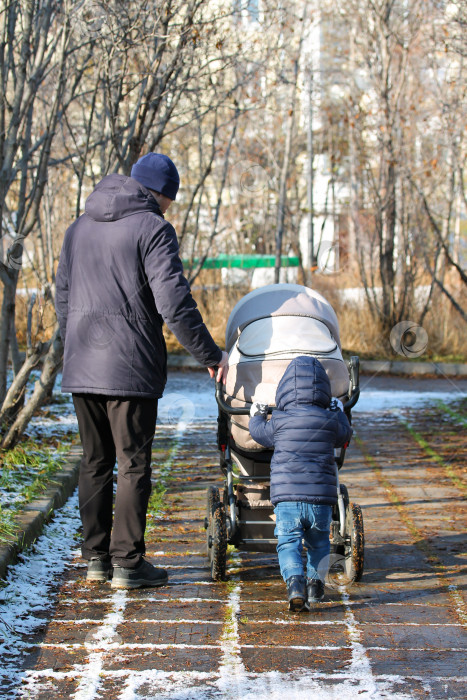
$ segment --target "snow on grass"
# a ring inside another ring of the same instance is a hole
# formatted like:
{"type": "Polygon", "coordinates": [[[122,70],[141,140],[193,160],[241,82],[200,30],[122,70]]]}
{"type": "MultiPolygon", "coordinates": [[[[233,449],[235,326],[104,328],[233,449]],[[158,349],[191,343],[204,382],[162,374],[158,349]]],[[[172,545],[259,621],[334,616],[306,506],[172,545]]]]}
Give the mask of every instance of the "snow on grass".
{"type": "Polygon", "coordinates": [[[19,669],[24,659],[34,648],[36,644],[35,634],[43,627],[47,612],[53,607],[55,590],[60,577],[76,554],[75,536],[80,525],[77,493],[75,493],[61,510],[57,511],[53,521],[45,526],[43,534],[36,542],[33,547],[22,556],[20,561],[9,569],[4,587],[0,589],[0,656],[2,660],[2,668],[0,672],[0,681],[3,689],[18,684],[22,674],[19,669]]]}
{"type": "Polygon", "coordinates": [[[48,445],[44,445],[40,449],[29,440],[11,450],[6,451],[1,455],[0,488],[0,508],[12,511],[28,502],[42,490],[48,478],[53,478],[53,474],[59,470],[64,460],[64,448],[56,449],[48,445]]]}
{"type": "Polygon", "coordinates": [[[33,416],[28,425],[25,434],[33,438],[37,439],[54,437],[61,438],[65,436],[75,436],[78,432],[78,426],[71,394],[61,394],[61,382],[62,376],[60,373],[57,377],[54,393],[51,402],[42,408],[41,415],[33,416]]]}

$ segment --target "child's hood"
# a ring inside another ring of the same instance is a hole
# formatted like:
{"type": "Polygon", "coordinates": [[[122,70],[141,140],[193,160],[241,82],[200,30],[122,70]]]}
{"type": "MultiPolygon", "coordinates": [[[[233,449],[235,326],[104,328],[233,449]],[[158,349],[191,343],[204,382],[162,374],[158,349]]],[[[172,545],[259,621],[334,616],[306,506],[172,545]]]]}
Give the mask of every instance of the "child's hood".
{"type": "Polygon", "coordinates": [[[313,356],[301,356],[293,359],[287,368],[277,387],[276,396],[276,405],[279,410],[284,410],[292,406],[305,405],[316,405],[324,408],[328,408],[332,396],[330,382],[322,364],[313,356]]]}

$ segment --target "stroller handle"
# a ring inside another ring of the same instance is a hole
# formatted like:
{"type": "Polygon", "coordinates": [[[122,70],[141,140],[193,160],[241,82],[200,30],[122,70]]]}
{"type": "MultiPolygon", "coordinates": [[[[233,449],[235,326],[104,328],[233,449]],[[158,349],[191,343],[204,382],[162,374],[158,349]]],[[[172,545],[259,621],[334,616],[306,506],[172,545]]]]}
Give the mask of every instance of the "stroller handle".
{"type": "Polygon", "coordinates": [[[216,386],[215,395],[217,403],[220,409],[226,413],[233,415],[249,415],[250,411],[250,408],[233,407],[226,403],[223,396],[223,386],[222,381],[216,381],[216,386]]]}

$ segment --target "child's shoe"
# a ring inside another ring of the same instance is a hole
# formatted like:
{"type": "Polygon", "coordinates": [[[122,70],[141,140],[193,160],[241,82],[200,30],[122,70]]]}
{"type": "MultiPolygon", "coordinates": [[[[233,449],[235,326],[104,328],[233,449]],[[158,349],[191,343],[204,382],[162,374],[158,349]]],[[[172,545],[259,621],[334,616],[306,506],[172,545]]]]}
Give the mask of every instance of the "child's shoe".
{"type": "Polygon", "coordinates": [[[324,597],[324,582],[319,579],[307,579],[307,593],[308,603],[318,603],[322,601],[324,597]]]}
{"type": "Polygon", "coordinates": [[[287,587],[289,607],[290,611],[298,612],[304,609],[306,602],[306,588],[305,577],[297,575],[289,578],[286,583],[287,587]]]}

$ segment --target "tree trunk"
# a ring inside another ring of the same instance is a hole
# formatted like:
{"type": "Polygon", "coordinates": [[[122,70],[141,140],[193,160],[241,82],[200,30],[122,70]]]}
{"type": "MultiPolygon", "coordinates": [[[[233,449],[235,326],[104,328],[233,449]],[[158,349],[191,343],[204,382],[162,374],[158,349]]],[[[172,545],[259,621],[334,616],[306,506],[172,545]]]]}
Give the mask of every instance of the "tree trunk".
{"type": "Polygon", "coordinates": [[[15,446],[23,433],[36,409],[41,406],[45,398],[54,386],[55,381],[62,359],[63,348],[58,325],[57,325],[46,356],[42,372],[40,377],[35,383],[33,394],[27,403],[17,416],[4,439],[1,446],[4,449],[10,449],[15,446]]]}
{"type": "Polygon", "coordinates": [[[5,421],[9,423],[15,418],[23,402],[27,383],[32,370],[38,365],[42,357],[49,349],[49,343],[38,343],[32,354],[26,359],[9,388],[2,406],[0,410],[0,424],[5,421]]]}
{"type": "Polygon", "coordinates": [[[396,217],[396,177],[395,168],[393,162],[389,162],[387,166],[385,201],[382,213],[382,228],[380,234],[380,269],[382,289],[382,321],[384,326],[390,329],[394,324],[394,284],[395,280],[394,261],[394,252],[396,217]]]}
{"type": "Polygon", "coordinates": [[[0,346],[0,405],[1,407],[6,394],[8,361],[11,331],[15,313],[15,299],[17,275],[14,270],[13,272],[6,272],[3,278],[4,283],[3,290],[3,297],[1,313],[0,346]]]}
{"type": "Polygon", "coordinates": [[[23,364],[23,359],[21,354],[19,350],[17,338],[16,333],[16,327],[15,320],[13,317],[10,332],[10,356],[14,375],[16,376],[20,370],[23,364]]]}
{"type": "MultiPolygon", "coordinates": [[[[287,124],[286,140],[280,178],[279,199],[278,204],[275,243],[276,252],[275,263],[275,284],[279,283],[280,275],[283,237],[287,194],[287,180],[290,162],[291,149],[294,120],[294,108],[296,85],[295,81],[293,89],[290,109],[287,124]]],[[[298,67],[298,59],[296,62],[298,67]]]]}

